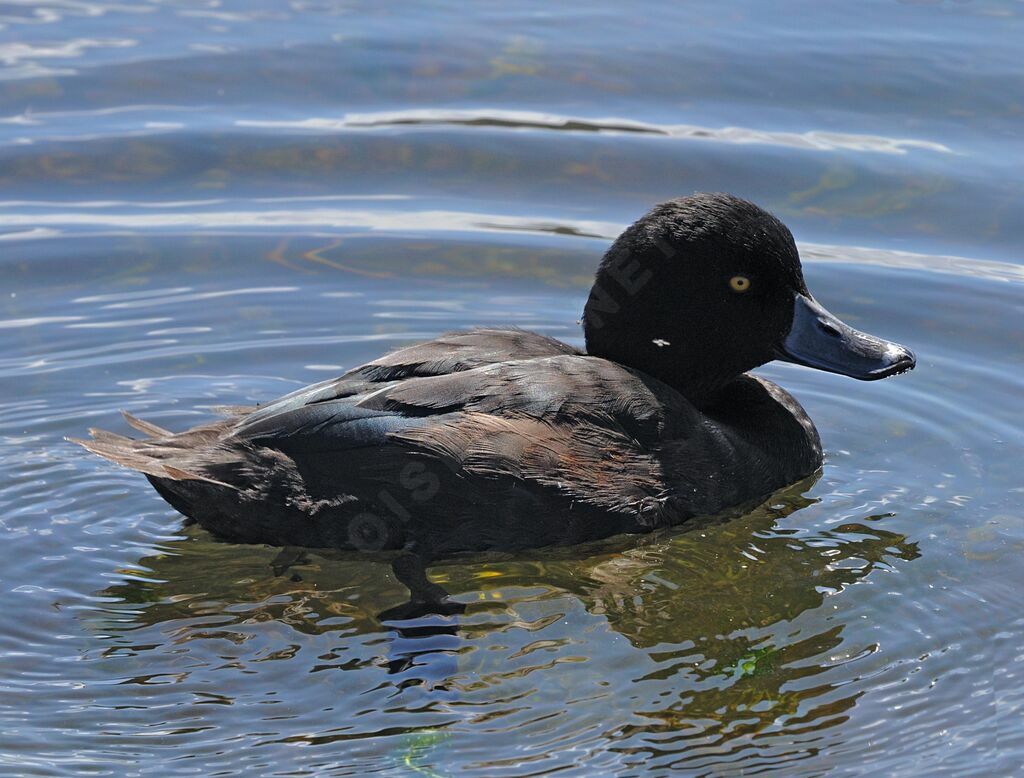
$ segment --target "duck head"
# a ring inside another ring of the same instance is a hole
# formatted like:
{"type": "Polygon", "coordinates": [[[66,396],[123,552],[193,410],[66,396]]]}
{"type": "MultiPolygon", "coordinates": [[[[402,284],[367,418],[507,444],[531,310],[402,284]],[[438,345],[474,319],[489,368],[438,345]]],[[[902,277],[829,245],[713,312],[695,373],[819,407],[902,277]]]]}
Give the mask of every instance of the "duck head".
{"type": "Polygon", "coordinates": [[[622,233],[603,257],[585,309],[583,320],[587,352],[644,371],[677,388],[692,401],[706,398],[738,375],[776,358],[863,380],[876,380],[914,368],[915,355],[903,346],[858,331],[839,320],[814,299],[804,282],[799,255],[791,232],[781,221],[752,203],[726,194],[699,194],[659,204],[622,233]]]}

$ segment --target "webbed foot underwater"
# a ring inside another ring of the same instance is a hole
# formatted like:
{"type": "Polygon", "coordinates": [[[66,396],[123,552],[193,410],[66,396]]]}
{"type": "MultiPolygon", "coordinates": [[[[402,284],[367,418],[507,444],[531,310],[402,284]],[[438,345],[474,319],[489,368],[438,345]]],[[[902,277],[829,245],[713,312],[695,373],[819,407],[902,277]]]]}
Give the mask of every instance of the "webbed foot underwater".
{"type": "Polygon", "coordinates": [[[804,479],[823,464],[818,432],[797,401],[779,386],[746,372],[776,358],[869,381],[913,369],[916,359],[907,348],[851,329],[821,306],[806,288],[793,235],[780,221],[753,204],[726,194],[700,194],[660,204],[622,233],[601,261],[583,316],[585,351],[538,334],[514,329],[484,329],[451,333],[391,352],[336,379],[312,385],[260,407],[233,409],[226,418],[178,434],[128,416],[141,440],[93,429],[91,441],[76,441],[92,452],[146,475],[171,506],[218,536],[239,542],[399,553],[394,568],[413,595],[410,604],[393,610],[395,616],[460,610],[425,574],[424,565],[455,553],[577,544],[621,533],[643,532],[733,507],[804,479]]]}

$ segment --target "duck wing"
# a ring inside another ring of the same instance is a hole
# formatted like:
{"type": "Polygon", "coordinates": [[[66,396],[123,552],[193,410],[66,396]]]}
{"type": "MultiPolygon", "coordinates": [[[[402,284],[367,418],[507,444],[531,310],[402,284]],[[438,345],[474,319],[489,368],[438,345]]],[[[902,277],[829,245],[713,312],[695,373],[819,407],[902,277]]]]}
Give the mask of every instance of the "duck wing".
{"type": "Polygon", "coordinates": [[[498,362],[439,375],[421,375],[380,383],[352,395],[352,384],[332,397],[317,396],[313,402],[284,404],[254,420],[249,416],[223,443],[282,452],[296,468],[307,504],[320,504],[341,490],[355,499],[359,511],[382,524],[375,536],[403,536],[437,552],[574,543],[663,524],[665,485],[657,443],[684,421],[689,407],[672,390],[616,364],[590,356],[564,354],[498,362]]]}
{"type": "Polygon", "coordinates": [[[389,383],[415,377],[440,376],[506,361],[558,355],[579,353],[576,349],[552,338],[535,333],[516,329],[482,329],[446,333],[433,340],[398,349],[352,370],[341,376],[302,388],[264,406],[240,419],[235,431],[242,436],[283,412],[328,401],[358,396],[389,383]]]}

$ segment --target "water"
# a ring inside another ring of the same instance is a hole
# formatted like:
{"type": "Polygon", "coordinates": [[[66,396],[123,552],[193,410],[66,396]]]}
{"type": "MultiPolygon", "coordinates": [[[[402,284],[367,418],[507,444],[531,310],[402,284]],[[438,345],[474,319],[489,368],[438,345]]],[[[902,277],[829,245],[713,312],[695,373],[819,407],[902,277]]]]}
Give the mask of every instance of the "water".
{"type": "Polygon", "coordinates": [[[944,775],[1011,774],[1024,760],[1021,586],[1024,303],[1020,2],[622,4],[364,4],[349,2],[99,2],[0,3],[0,651],[0,773],[15,775],[514,775],[823,774],[944,775]],[[796,232],[816,296],[850,323],[914,347],[920,367],[908,376],[870,385],[780,364],[762,369],[805,403],[828,449],[824,472],[740,518],[577,553],[563,551],[437,567],[432,574],[469,607],[465,617],[398,632],[373,617],[405,592],[380,562],[310,556],[293,569],[301,580],[272,574],[275,549],[223,544],[181,522],[138,475],[118,469],[62,441],[92,425],[122,430],[120,407],[175,429],[209,418],[211,405],[262,401],[351,367],[387,349],[455,327],[512,323],[580,343],[577,321],[597,258],[618,229],[658,200],[698,190],[730,190],[770,208],[796,232]]]}

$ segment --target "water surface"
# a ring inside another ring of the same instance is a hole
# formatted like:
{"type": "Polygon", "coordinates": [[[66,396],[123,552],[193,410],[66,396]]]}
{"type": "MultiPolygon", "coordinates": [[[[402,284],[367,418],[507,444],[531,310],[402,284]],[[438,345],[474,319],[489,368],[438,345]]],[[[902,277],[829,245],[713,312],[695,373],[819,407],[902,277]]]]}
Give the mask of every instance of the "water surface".
{"type": "Polygon", "coordinates": [[[688,4],[487,5],[302,2],[53,2],[0,4],[0,599],[0,772],[23,775],[662,775],[819,774],[950,775],[1010,774],[1024,761],[1021,591],[1024,301],[1019,2],[688,4]],[[121,407],[175,430],[210,418],[216,405],[262,402],[420,338],[472,325],[516,324],[580,344],[579,317],[596,260],[619,229],[659,200],[698,190],[728,190],[768,206],[796,232],[814,293],[847,322],[914,347],[918,370],[875,385],[773,363],[760,372],[793,391],[816,421],[828,454],[824,472],[739,517],[594,548],[443,565],[432,574],[469,607],[465,616],[396,630],[375,618],[405,592],[379,561],[310,555],[285,576],[273,575],[275,549],[230,545],[190,528],[142,480],[62,441],[94,425],[124,431],[121,407]]]}

